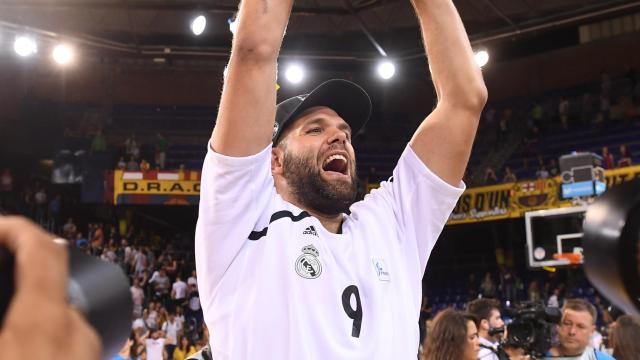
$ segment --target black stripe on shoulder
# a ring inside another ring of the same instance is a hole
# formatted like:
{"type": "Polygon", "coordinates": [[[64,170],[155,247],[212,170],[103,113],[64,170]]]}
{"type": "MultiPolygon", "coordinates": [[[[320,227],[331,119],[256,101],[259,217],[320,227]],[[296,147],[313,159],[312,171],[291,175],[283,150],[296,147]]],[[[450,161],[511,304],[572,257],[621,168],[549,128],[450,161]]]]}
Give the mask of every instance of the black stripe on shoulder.
{"type": "MultiPolygon", "coordinates": [[[[273,223],[273,222],[282,218],[290,218],[292,222],[297,222],[305,218],[310,217],[310,213],[303,211],[298,215],[293,215],[293,212],[282,210],[284,211],[279,211],[272,214],[269,224],[273,223]]],[[[263,237],[267,235],[268,226],[260,231],[252,231],[247,239],[254,241],[258,240],[263,237]]]]}

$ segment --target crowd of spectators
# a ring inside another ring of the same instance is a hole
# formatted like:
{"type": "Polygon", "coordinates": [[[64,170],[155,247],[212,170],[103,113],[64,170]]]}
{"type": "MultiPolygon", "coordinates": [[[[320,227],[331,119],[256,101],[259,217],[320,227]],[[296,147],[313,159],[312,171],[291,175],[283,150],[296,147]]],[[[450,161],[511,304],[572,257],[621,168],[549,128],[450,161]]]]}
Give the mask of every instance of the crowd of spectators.
{"type": "MultiPolygon", "coordinates": [[[[638,122],[640,113],[640,85],[637,81],[635,70],[630,69],[623,76],[614,80],[606,72],[602,72],[599,86],[586,89],[577,93],[550,95],[534,101],[505,105],[499,108],[490,104],[483,113],[478,141],[482,142],[484,137],[494,139],[494,149],[500,149],[508,142],[509,134],[516,130],[515,122],[525,121],[526,131],[524,138],[517,139],[520,143],[516,151],[516,160],[522,163],[519,174],[508,166],[500,171],[487,166],[483,172],[484,176],[477,182],[479,186],[510,182],[517,180],[543,179],[557,175],[558,171],[557,157],[565,154],[557,154],[541,148],[541,140],[550,134],[569,133],[576,130],[591,127],[604,130],[609,128],[628,127],[638,122]]],[[[608,169],[624,167],[633,165],[633,158],[638,154],[631,154],[626,143],[611,143],[597,151],[603,158],[603,168],[608,169]]],[[[578,152],[583,149],[573,149],[578,152]]]]}
{"type": "Polygon", "coordinates": [[[59,235],[72,240],[72,244],[86,253],[121,267],[130,279],[130,289],[133,302],[132,323],[132,335],[119,356],[124,359],[181,360],[194,353],[206,345],[208,336],[204,325],[197,283],[197,276],[193,260],[193,255],[189,250],[176,248],[173,244],[157,236],[146,237],[127,224],[105,226],[102,222],[90,223],[84,227],[77,225],[71,217],[61,228],[59,235]]]}

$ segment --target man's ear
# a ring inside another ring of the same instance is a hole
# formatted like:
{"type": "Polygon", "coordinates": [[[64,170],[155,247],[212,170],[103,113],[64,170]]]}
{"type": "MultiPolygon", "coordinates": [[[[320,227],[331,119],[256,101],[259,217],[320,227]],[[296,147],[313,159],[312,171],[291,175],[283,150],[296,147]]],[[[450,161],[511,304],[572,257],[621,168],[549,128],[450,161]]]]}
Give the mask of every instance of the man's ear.
{"type": "Polygon", "coordinates": [[[486,319],[482,319],[480,322],[480,328],[486,331],[488,331],[490,329],[490,325],[488,320],[486,319]]]}
{"type": "Polygon", "coordinates": [[[274,147],[272,148],[271,157],[271,167],[272,175],[281,174],[283,173],[283,168],[284,150],[280,147],[274,147]]]}

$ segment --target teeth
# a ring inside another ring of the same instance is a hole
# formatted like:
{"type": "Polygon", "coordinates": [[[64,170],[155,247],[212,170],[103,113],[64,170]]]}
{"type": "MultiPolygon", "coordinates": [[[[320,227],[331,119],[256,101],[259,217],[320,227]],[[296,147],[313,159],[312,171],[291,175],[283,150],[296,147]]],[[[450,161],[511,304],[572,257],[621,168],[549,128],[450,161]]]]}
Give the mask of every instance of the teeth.
{"type": "Polygon", "coordinates": [[[324,163],[325,165],[329,163],[331,161],[337,159],[339,159],[346,162],[347,161],[345,157],[341,155],[337,154],[333,155],[332,155],[325,160],[324,163]]]}

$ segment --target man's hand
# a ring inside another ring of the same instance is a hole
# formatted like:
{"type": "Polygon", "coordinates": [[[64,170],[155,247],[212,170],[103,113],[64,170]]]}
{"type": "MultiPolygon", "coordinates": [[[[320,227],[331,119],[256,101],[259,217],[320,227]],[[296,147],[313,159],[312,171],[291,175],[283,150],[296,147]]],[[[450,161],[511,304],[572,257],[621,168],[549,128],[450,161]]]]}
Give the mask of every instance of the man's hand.
{"type": "Polygon", "coordinates": [[[3,358],[12,359],[27,358],[40,359],[99,359],[101,350],[100,339],[95,331],[80,314],[71,308],[66,301],[66,283],[68,275],[68,253],[62,245],[54,243],[52,235],[45,232],[30,221],[22,218],[0,216],[0,245],[5,247],[15,256],[15,292],[0,329],[0,347],[3,353],[3,358]]]}

